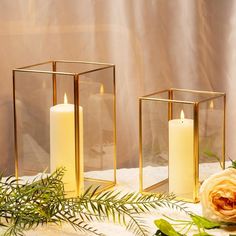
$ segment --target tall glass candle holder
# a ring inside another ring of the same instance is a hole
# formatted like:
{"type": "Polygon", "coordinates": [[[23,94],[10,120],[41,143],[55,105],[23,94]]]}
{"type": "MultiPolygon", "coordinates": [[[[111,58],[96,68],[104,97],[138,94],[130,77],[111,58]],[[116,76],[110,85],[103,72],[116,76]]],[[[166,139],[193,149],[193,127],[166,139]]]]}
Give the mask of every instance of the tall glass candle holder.
{"type": "Polygon", "coordinates": [[[81,61],[71,61],[55,60],[19,68],[13,70],[13,87],[15,150],[15,169],[16,177],[23,176],[33,176],[43,172],[50,173],[61,167],[65,167],[65,174],[63,178],[66,193],[70,196],[75,196],[81,193],[89,186],[95,187],[100,186],[101,191],[109,188],[115,185],[116,181],[116,142],[115,75],[115,66],[111,64],[99,63],[93,63],[81,61]]]}
{"type": "Polygon", "coordinates": [[[172,192],[180,199],[192,202],[199,202],[199,196],[198,192],[201,183],[212,174],[220,170],[225,168],[225,111],[226,97],[226,93],[177,89],[168,89],[145,96],[139,98],[139,125],[140,147],[140,192],[147,192],[155,193],[166,192],[172,192]]]}

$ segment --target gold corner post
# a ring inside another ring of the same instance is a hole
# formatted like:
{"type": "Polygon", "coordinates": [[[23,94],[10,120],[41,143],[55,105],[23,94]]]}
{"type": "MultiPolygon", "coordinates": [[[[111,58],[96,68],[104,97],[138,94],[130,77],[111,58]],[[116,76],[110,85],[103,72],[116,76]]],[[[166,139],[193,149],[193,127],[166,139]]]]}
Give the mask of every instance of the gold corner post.
{"type": "MultiPolygon", "coordinates": [[[[57,92],[56,77],[56,73],[53,73],[52,75],[53,89],[53,105],[55,106],[57,103],[57,92]]],[[[53,61],[52,64],[52,68],[53,72],[56,72],[56,61],[53,61]]]]}
{"type": "Polygon", "coordinates": [[[223,108],[224,106],[223,115],[223,142],[222,157],[222,168],[225,169],[225,162],[226,156],[225,158],[226,152],[226,146],[225,148],[226,144],[225,145],[226,141],[226,94],[224,94],[223,97],[223,108]]]}
{"type": "Polygon", "coordinates": [[[16,109],[16,97],[15,92],[16,88],[15,81],[15,70],[13,70],[13,105],[14,121],[14,149],[15,165],[15,174],[17,179],[19,175],[18,170],[18,152],[17,135],[17,126],[16,109]]]}
{"type": "Polygon", "coordinates": [[[114,133],[114,184],[118,183],[117,182],[116,172],[117,170],[117,133],[116,124],[117,126],[116,121],[116,85],[115,68],[115,64],[113,67],[113,85],[114,101],[114,105],[113,103],[114,112],[113,110],[114,116],[114,127],[113,125],[114,133]]]}
{"type": "Polygon", "coordinates": [[[199,104],[200,103],[196,102],[193,107],[194,119],[194,156],[194,179],[195,183],[193,196],[193,200],[194,202],[198,202],[199,200],[198,187],[199,189],[199,113],[198,115],[199,109],[199,104]]]}
{"type": "MultiPolygon", "coordinates": [[[[168,104],[168,120],[172,120],[173,118],[173,106],[172,101],[170,101],[168,104]]],[[[168,99],[171,100],[173,100],[173,90],[171,89],[169,90],[168,91],[168,99]]]]}
{"type": "Polygon", "coordinates": [[[79,102],[79,76],[80,75],[76,74],[74,76],[74,113],[75,131],[75,159],[76,177],[77,191],[77,195],[81,194],[80,193],[81,187],[81,181],[80,169],[81,171],[80,164],[80,137],[79,133],[80,129],[79,124],[79,102]]]}
{"type": "Polygon", "coordinates": [[[139,98],[139,180],[140,186],[139,191],[142,192],[143,192],[143,164],[142,147],[142,98],[139,98]]]}

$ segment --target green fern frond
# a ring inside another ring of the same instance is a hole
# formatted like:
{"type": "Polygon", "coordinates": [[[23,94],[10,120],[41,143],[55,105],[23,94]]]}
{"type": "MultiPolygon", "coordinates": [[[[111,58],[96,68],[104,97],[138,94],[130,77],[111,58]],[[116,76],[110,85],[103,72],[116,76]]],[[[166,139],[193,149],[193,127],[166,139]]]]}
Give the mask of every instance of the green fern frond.
{"type": "Polygon", "coordinates": [[[66,169],[60,168],[50,175],[43,174],[40,179],[36,178],[31,182],[22,183],[11,176],[4,181],[0,178],[0,214],[1,226],[6,228],[4,236],[23,236],[26,230],[34,229],[40,225],[45,225],[49,223],[60,224],[64,222],[69,223],[76,230],[87,232],[91,235],[104,235],[94,228],[89,225],[89,222],[97,221],[111,221],[123,225],[126,229],[131,231],[136,235],[142,235],[140,236],[150,235],[149,228],[140,214],[162,207],[169,207],[175,210],[179,210],[187,212],[185,206],[175,200],[175,196],[171,194],[159,194],[143,195],[139,193],[128,193],[124,194],[119,191],[112,191],[100,192],[99,187],[95,188],[91,186],[83,194],[76,198],[66,198],[64,187],[62,180],[65,170],[66,169]]]}

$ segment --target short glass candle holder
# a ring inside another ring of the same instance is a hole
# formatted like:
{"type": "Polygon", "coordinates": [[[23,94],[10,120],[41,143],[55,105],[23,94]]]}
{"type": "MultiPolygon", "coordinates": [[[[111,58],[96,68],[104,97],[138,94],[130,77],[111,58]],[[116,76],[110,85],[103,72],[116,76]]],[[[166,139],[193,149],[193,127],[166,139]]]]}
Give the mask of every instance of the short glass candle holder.
{"type": "Polygon", "coordinates": [[[226,93],[177,89],[168,89],[145,96],[139,98],[139,125],[140,147],[140,192],[158,193],[165,192],[174,193],[179,199],[191,202],[199,202],[199,188],[201,183],[211,175],[225,168],[225,109],[226,97],[226,93]]]}
{"type": "Polygon", "coordinates": [[[65,186],[65,190],[68,196],[76,196],[83,192],[90,186],[96,187],[100,186],[99,190],[101,191],[114,186],[116,182],[116,137],[115,78],[115,66],[112,64],[98,63],[94,63],[79,61],[68,61],[56,60],[23,67],[13,70],[13,85],[15,148],[15,169],[16,177],[25,176],[34,176],[41,172],[51,173],[61,167],[65,167],[65,173],[63,179],[65,186]]]}

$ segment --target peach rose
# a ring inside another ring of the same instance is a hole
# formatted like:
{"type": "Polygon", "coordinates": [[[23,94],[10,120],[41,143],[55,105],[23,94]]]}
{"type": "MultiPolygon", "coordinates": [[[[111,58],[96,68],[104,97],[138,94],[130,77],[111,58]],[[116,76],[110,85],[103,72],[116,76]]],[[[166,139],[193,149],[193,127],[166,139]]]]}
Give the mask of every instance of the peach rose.
{"type": "Polygon", "coordinates": [[[201,201],[203,214],[207,219],[218,222],[236,222],[236,169],[232,168],[229,168],[221,172],[213,175],[209,179],[205,180],[200,189],[200,199],[201,201]]]}

